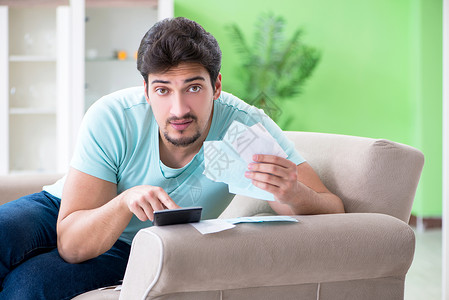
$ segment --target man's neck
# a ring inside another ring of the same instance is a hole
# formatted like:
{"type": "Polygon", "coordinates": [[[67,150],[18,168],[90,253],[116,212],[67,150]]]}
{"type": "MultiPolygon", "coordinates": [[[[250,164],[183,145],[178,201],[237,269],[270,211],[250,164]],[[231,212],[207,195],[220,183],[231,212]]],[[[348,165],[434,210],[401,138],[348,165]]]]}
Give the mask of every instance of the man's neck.
{"type": "Polygon", "coordinates": [[[171,168],[181,168],[188,164],[199,151],[201,149],[203,142],[206,138],[200,138],[193,144],[186,147],[182,147],[176,146],[172,144],[165,139],[159,134],[159,146],[160,160],[167,166],[171,168]]]}

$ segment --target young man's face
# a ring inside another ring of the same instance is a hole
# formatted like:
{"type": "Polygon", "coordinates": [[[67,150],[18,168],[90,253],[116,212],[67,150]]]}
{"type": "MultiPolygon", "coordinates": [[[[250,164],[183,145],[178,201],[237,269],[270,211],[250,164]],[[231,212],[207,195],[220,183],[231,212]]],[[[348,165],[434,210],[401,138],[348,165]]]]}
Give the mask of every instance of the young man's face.
{"type": "Polygon", "coordinates": [[[212,87],[209,74],[205,68],[199,64],[195,63],[183,63],[163,73],[148,74],[148,87],[145,83],[145,88],[147,95],[147,100],[151,106],[155,117],[160,129],[161,137],[164,143],[168,143],[175,146],[182,147],[187,147],[192,145],[198,141],[203,141],[207,136],[212,118],[213,106],[213,100],[217,99],[221,92],[221,76],[219,76],[215,84],[215,89],[212,87]]]}

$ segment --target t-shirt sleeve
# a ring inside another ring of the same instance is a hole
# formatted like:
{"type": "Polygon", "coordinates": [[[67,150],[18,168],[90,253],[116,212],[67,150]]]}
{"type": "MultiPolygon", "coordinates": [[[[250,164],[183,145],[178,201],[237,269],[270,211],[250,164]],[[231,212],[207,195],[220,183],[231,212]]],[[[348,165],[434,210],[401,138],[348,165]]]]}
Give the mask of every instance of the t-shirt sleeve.
{"type": "Polygon", "coordinates": [[[117,183],[117,176],[123,151],[125,132],[123,125],[123,114],[121,110],[114,107],[110,102],[100,99],[89,108],[84,117],[78,133],[78,138],[70,165],[77,170],[110,182],[117,183]]]}

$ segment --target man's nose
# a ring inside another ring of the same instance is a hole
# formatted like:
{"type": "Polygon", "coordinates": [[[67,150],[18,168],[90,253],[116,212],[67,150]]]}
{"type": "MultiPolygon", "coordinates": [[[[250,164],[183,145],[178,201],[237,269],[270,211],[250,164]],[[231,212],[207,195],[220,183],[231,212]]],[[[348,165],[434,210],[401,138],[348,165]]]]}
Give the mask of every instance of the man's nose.
{"type": "Polygon", "coordinates": [[[181,117],[189,113],[190,112],[190,108],[189,106],[180,94],[175,94],[173,98],[173,99],[170,112],[172,116],[181,117]]]}

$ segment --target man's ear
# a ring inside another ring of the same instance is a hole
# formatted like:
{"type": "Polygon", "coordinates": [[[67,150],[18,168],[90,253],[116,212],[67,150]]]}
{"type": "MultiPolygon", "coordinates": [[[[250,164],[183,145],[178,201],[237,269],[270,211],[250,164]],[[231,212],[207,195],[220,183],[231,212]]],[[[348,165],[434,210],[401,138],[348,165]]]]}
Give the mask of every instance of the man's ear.
{"type": "Polygon", "coordinates": [[[146,100],[150,105],[150,102],[148,94],[148,87],[146,82],[144,79],[144,91],[146,100]]]}
{"type": "Polygon", "coordinates": [[[216,80],[214,88],[215,88],[214,93],[214,100],[218,99],[219,95],[220,96],[222,89],[222,85],[221,80],[222,78],[221,73],[219,73],[216,80]]]}

